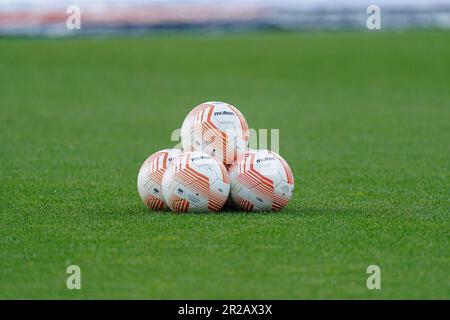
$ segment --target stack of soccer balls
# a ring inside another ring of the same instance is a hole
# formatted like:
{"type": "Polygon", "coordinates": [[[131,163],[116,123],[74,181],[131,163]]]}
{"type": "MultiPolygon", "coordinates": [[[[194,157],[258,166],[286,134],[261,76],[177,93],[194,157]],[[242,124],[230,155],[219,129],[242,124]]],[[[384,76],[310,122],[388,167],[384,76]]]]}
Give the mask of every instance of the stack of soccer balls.
{"type": "Polygon", "coordinates": [[[216,212],[223,208],[230,196],[232,201],[241,211],[278,211],[285,207],[292,196],[294,188],[294,179],[291,169],[285,160],[275,152],[267,150],[248,150],[249,130],[245,118],[237,108],[229,104],[221,102],[205,102],[194,108],[187,116],[181,128],[181,139],[183,151],[178,149],[167,149],[156,152],[144,162],[139,172],[137,184],[141,199],[151,210],[160,211],[169,208],[175,212],[216,212]]]}

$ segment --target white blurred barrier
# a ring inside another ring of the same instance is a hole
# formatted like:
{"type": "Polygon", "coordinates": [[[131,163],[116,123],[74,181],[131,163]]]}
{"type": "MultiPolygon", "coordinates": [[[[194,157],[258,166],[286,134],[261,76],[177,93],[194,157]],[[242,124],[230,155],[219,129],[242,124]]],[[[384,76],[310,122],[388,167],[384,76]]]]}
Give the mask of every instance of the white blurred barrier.
{"type": "Polygon", "coordinates": [[[77,0],[0,0],[0,35],[48,35],[97,34],[123,32],[135,33],[156,30],[192,28],[201,29],[277,28],[286,29],[365,29],[367,16],[366,10],[369,5],[376,4],[381,7],[383,28],[450,28],[450,0],[390,0],[373,1],[363,0],[344,1],[304,0],[300,1],[288,0],[275,1],[265,0],[165,0],[77,0]],[[81,29],[75,31],[66,27],[68,5],[77,5],[81,11],[81,29]]]}

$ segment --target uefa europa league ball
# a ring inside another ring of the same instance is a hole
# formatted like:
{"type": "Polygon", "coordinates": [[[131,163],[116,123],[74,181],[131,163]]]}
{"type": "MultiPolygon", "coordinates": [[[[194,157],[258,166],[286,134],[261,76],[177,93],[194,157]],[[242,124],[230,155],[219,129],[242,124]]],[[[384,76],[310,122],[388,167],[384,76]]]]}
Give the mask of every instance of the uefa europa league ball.
{"type": "Polygon", "coordinates": [[[219,211],[225,204],[229,196],[230,186],[228,173],[223,163],[208,154],[203,152],[196,151],[194,152],[187,152],[175,158],[165,171],[162,181],[163,196],[168,206],[175,212],[206,212],[210,211],[215,212],[219,211]]]}
{"type": "Polygon", "coordinates": [[[139,194],[143,202],[152,210],[159,211],[168,208],[164,201],[162,193],[162,181],[163,175],[169,163],[177,156],[182,154],[182,151],[178,149],[165,149],[152,154],[149,158],[145,160],[141,167],[138,175],[137,184],[139,194]]]}
{"type": "Polygon", "coordinates": [[[181,130],[181,140],[184,151],[202,151],[212,156],[228,165],[234,162],[237,157],[245,152],[248,144],[249,136],[249,131],[247,123],[244,117],[237,108],[229,104],[222,102],[207,102],[201,104],[193,109],[188,115],[184,121],[181,130]]]}
{"type": "Polygon", "coordinates": [[[294,178],[291,169],[285,160],[279,155],[272,151],[259,149],[248,151],[239,157],[236,162],[230,167],[229,172],[231,187],[230,195],[233,201],[242,211],[278,211],[283,209],[291,198],[294,190],[294,178]]]}

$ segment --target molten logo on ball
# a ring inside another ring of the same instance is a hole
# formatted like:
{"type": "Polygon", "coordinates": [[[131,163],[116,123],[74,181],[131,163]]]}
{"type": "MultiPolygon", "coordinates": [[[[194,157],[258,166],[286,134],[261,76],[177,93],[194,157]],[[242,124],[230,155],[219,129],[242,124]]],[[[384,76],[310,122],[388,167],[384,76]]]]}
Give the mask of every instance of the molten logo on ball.
{"type": "Polygon", "coordinates": [[[229,177],[225,166],[220,162],[208,154],[201,152],[187,152],[176,158],[172,162],[165,172],[162,180],[163,194],[165,200],[168,206],[175,212],[196,212],[219,211],[223,206],[227,200],[230,188],[229,177]]]}
{"type": "Polygon", "coordinates": [[[284,208],[292,196],[294,188],[294,178],[291,169],[285,160],[279,155],[272,151],[266,150],[251,150],[240,156],[235,164],[231,166],[229,170],[231,185],[231,198],[240,209],[246,211],[278,211],[284,208]]]}
{"type": "Polygon", "coordinates": [[[244,117],[237,108],[229,104],[222,102],[207,102],[199,105],[190,112],[184,121],[181,130],[181,138],[184,151],[203,151],[223,162],[230,165],[239,155],[244,153],[248,145],[249,135],[249,131],[247,123],[244,117]]]}

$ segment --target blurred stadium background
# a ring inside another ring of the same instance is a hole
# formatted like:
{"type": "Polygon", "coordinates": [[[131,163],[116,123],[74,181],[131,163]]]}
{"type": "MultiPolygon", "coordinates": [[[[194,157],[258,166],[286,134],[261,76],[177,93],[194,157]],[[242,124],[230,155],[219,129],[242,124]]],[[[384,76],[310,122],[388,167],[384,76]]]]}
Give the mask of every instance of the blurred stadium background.
{"type": "Polygon", "coordinates": [[[262,29],[281,29],[330,30],[366,28],[367,8],[371,3],[380,6],[382,13],[382,29],[422,28],[450,29],[450,1],[446,0],[352,0],[335,1],[319,0],[305,0],[301,1],[289,0],[231,0],[227,1],[213,0],[84,0],[0,0],[0,36],[35,35],[57,36],[119,34],[136,34],[185,29],[191,30],[224,31],[232,31],[262,29]],[[82,26],[81,30],[70,30],[66,28],[67,7],[71,4],[77,5],[81,8],[82,26]]]}

